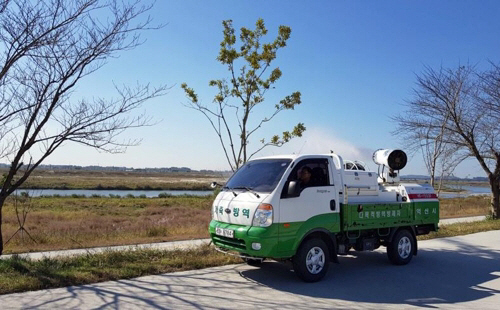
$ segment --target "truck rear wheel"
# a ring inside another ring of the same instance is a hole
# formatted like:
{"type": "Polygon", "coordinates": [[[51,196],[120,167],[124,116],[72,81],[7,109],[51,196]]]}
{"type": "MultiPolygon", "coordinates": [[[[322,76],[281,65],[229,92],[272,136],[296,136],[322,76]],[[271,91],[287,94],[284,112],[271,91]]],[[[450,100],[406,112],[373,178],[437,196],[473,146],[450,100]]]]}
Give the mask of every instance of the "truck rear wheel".
{"type": "Polygon", "coordinates": [[[329,251],[327,245],[320,239],[314,238],[316,239],[310,239],[301,245],[292,260],[295,273],[305,282],[316,282],[322,279],[325,275],[328,269],[330,260],[329,255],[329,251]]]}
{"type": "Polygon", "coordinates": [[[389,259],[393,264],[398,265],[403,265],[408,264],[411,260],[413,256],[413,252],[416,246],[414,236],[406,229],[400,229],[395,235],[392,241],[387,247],[387,254],[389,259]]]}

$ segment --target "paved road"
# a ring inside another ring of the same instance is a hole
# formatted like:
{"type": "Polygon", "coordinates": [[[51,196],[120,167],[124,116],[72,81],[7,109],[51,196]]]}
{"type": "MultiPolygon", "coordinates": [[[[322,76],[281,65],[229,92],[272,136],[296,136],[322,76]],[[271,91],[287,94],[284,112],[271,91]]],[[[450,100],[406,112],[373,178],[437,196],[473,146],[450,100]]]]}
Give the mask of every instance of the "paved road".
{"type": "Polygon", "coordinates": [[[299,281],[285,265],[274,262],[265,262],[261,268],[250,267],[244,264],[144,277],[134,279],[0,296],[0,309],[7,309],[271,309],[404,309],[429,308],[456,309],[498,309],[500,302],[500,231],[491,231],[464,236],[421,241],[418,255],[408,266],[394,266],[389,264],[383,249],[373,252],[361,252],[354,256],[340,257],[340,265],[332,264],[324,281],[309,284],[299,281]]]}
{"type": "MultiPolygon", "coordinates": [[[[193,240],[188,240],[168,242],[155,243],[132,245],[102,247],[79,249],[51,251],[24,253],[18,254],[19,256],[37,260],[47,257],[48,258],[54,258],[64,256],[71,256],[89,254],[87,253],[94,254],[109,251],[119,251],[141,249],[155,249],[162,250],[185,249],[191,247],[196,247],[210,242],[210,239],[197,239],[193,240]]],[[[0,259],[6,259],[11,257],[13,255],[1,255],[0,259]]]]}
{"type": "MultiPolygon", "coordinates": [[[[81,249],[50,251],[27,253],[18,254],[21,256],[37,260],[45,257],[52,258],[63,256],[83,255],[89,253],[98,253],[106,251],[120,251],[134,249],[143,249],[147,248],[152,249],[170,250],[175,249],[182,249],[199,246],[210,242],[210,239],[197,239],[193,240],[189,240],[170,242],[152,243],[146,244],[132,245],[118,246],[100,247],[81,249]]],[[[473,217],[469,217],[446,219],[440,220],[440,225],[446,225],[459,222],[467,222],[480,221],[485,219],[485,216],[475,216],[473,217]]],[[[13,255],[2,255],[0,259],[6,259],[11,257],[13,255]]]]}

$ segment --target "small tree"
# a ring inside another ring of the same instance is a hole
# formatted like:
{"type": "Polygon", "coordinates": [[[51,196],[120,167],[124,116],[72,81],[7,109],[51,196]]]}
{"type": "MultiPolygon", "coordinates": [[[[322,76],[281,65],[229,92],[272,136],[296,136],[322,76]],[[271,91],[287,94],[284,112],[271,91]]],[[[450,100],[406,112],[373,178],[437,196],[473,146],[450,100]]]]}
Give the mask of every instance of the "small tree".
{"type": "Polygon", "coordinates": [[[34,243],[38,243],[31,235],[26,227],[26,221],[29,214],[32,210],[33,206],[31,202],[31,198],[28,192],[21,192],[20,195],[14,194],[13,200],[15,213],[16,215],[19,227],[9,239],[4,243],[7,244],[19,233],[21,234],[21,241],[24,241],[24,232],[34,243]]]}
{"type": "Polygon", "coordinates": [[[10,167],[0,183],[0,255],[3,251],[3,241],[1,231],[2,218],[1,213],[6,198],[14,192],[46,158],[65,142],[75,142],[109,152],[119,152],[129,145],[134,145],[137,141],[117,142],[117,135],[128,128],[149,125],[149,119],[143,115],[129,118],[128,113],[140,107],[144,101],[164,93],[165,87],[151,89],[148,85],[142,86],[117,88],[118,95],[117,99],[70,100],[77,83],[103,66],[109,58],[124,50],[129,50],[141,44],[139,31],[149,29],[150,19],[140,17],[152,8],[137,1],[129,3],[117,0],[102,1],[92,0],[43,0],[37,1],[5,0],[0,3],[0,159],[10,161],[10,167]]]}
{"type": "Polygon", "coordinates": [[[472,65],[460,66],[455,69],[446,69],[442,68],[438,71],[428,68],[417,79],[414,98],[408,102],[408,112],[394,118],[398,121],[398,131],[411,135],[412,132],[421,132],[423,128],[429,133],[428,137],[433,141],[441,139],[442,143],[450,146],[449,151],[442,154],[443,159],[453,154],[456,163],[468,157],[476,158],[488,177],[492,193],[491,206],[491,213],[494,218],[498,218],[500,211],[500,128],[499,124],[500,116],[500,68],[492,64],[492,69],[484,72],[478,72],[472,65]]]}
{"type": "Polygon", "coordinates": [[[445,137],[444,123],[439,129],[432,126],[424,127],[409,131],[396,131],[392,133],[398,135],[404,133],[406,144],[410,146],[410,150],[419,151],[422,153],[423,160],[430,177],[430,184],[437,189],[437,193],[439,197],[442,187],[444,178],[450,176],[456,167],[464,158],[456,156],[456,146],[445,142],[445,137]],[[438,181],[436,185],[436,177],[438,181]]]}
{"type": "Polygon", "coordinates": [[[439,168],[437,176],[439,177],[439,181],[437,187],[437,194],[439,198],[443,185],[443,180],[448,177],[452,176],[455,169],[465,158],[456,156],[458,150],[452,145],[448,145],[440,156],[438,160],[437,164],[439,168]]]}
{"type": "Polygon", "coordinates": [[[300,137],[305,130],[304,124],[300,123],[295,126],[292,131],[285,131],[281,136],[275,135],[268,141],[262,139],[259,147],[250,152],[247,148],[253,134],[266,123],[270,121],[280,112],[284,110],[293,110],[295,106],[301,103],[301,92],[294,92],[275,104],[273,113],[257,122],[250,124],[250,116],[255,107],[264,102],[264,95],[278,80],[282,74],[280,68],[274,68],[269,75],[263,76],[270,68],[272,61],[276,58],[278,49],[285,47],[291,32],[290,27],[280,25],[277,38],[272,43],[261,43],[261,39],[268,33],[262,18],[256,22],[256,29],[252,31],[243,27],[240,35],[241,45],[236,47],[236,36],[231,20],[223,21],[223,39],[217,60],[222,64],[227,66],[230,73],[229,82],[225,79],[211,80],[209,85],[217,88],[217,93],[213,99],[214,107],[208,107],[199,102],[198,97],[194,90],[185,83],[181,85],[190,101],[187,106],[200,112],[207,118],[218,137],[228,163],[233,171],[237,169],[254,155],[267,146],[281,146],[294,137],[300,137]],[[238,125],[238,129],[233,129],[230,115],[234,115],[238,125]],[[240,59],[246,63],[238,68],[236,62],[240,59]],[[232,100],[239,102],[234,104],[232,100]]]}

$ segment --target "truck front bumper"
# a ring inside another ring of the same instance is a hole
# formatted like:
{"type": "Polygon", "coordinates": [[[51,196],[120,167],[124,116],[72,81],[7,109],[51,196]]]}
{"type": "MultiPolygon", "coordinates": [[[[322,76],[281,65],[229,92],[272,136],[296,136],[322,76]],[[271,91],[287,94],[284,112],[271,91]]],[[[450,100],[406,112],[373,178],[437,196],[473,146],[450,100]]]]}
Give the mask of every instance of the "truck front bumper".
{"type": "Polygon", "coordinates": [[[212,220],[209,226],[209,232],[213,243],[217,246],[224,249],[235,251],[246,256],[265,258],[279,258],[278,251],[278,227],[275,223],[268,227],[258,227],[230,224],[212,220]],[[234,233],[233,237],[220,236],[216,234],[216,227],[228,230],[232,230],[234,233]]]}

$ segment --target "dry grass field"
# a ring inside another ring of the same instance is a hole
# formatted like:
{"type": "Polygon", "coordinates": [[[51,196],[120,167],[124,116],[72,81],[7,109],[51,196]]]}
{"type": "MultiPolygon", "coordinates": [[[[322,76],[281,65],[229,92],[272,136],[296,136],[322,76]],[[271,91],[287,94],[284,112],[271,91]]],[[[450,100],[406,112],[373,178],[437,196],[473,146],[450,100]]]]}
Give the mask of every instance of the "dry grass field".
{"type": "MultiPolygon", "coordinates": [[[[18,233],[5,247],[4,254],[33,251],[76,248],[154,242],[170,241],[183,239],[204,238],[208,236],[207,229],[210,219],[210,211],[211,201],[210,197],[179,197],[157,198],[111,198],[107,197],[79,198],[65,197],[53,198],[42,197],[30,198],[27,203],[17,205],[20,211],[29,206],[31,210],[27,216],[25,227],[29,233],[36,241],[32,241],[26,234],[18,233]]],[[[14,234],[19,227],[14,205],[12,198],[4,208],[3,236],[6,241],[14,234]]]]}
{"type": "Polygon", "coordinates": [[[446,218],[461,217],[481,215],[488,215],[490,210],[490,196],[482,195],[477,196],[472,196],[460,198],[440,199],[440,218],[446,218]]]}
{"type": "MultiPolygon", "coordinates": [[[[69,197],[46,197],[30,198],[23,204],[18,204],[18,210],[28,207],[32,209],[27,216],[25,227],[35,240],[35,243],[25,234],[18,233],[5,247],[5,254],[34,251],[145,243],[202,238],[207,238],[211,204],[214,197],[185,197],[149,198],[126,198],[92,197],[81,198],[69,197]]],[[[441,218],[481,215],[488,215],[489,198],[482,196],[473,196],[465,198],[442,199],[440,210],[441,218]]],[[[11,197],[4,209],[3,237],[5,241],[15,233],[19,226],[14,207],[14,199],[11,197]]]]}

